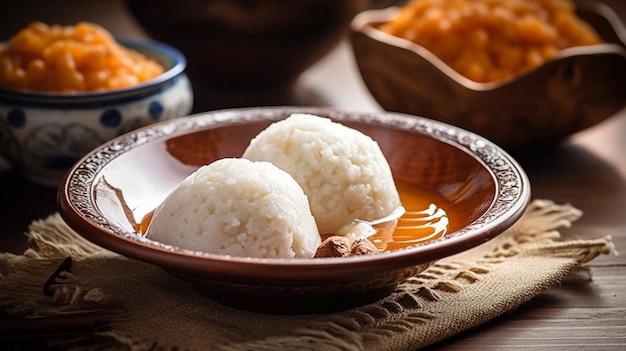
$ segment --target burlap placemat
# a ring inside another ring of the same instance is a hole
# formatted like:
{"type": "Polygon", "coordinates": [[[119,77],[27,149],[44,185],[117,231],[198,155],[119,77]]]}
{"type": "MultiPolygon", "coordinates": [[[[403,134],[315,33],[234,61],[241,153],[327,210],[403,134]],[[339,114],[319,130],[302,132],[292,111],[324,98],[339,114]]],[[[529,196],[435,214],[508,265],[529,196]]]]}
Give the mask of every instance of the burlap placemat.
{"type": "Polygon", "coordinates": [[[56,215],[33,223],[28,234],[31,248],[22,255],[0,254],[0,308],[9,316],[30,318],[83,311],[104,310],[111,312],[110,322],[92,335],[79,337],[50,338],[50,343],[71,350],[394,350],[413,350],[435,343],[462,331],[478,326],[511,310],[536,296],[545,289],[557,284],[569,274],[600,254],[608,254],[614,250],[610,237],[593,240],[560,241],[558,229],[567,227],[582,214],[572,206],[555,204],[549,201],[534,200],[520,221],[512,228],[495,239],[474,249],[442,260],[423,273],[405,282],[390,296],[372,304],[336,313],[305,315],[273,315],[247,312],[223,306],[206,299],[185,283],[150,264],[126,258],[93,245],[76,234],[56,215]],[[49,295],[42,293],[42,287],[61,261],[70,255],[73,259],[71,270],[62,272],[49,288],[49,295]]]}

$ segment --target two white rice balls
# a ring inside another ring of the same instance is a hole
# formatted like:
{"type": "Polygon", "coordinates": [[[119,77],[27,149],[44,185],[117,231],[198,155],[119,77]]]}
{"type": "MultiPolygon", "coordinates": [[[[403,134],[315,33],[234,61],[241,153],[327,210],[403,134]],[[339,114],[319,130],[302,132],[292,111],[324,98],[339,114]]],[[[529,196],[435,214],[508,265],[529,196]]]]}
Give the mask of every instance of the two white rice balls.
{"type": "Polygon", "coordinates": [[[241,158],[223,159],[202,167],[182,182],[166,199],[156,211],[146,234],[148,238],[182,248],[225,255],[270,258],[311,258],[321,243],[320,233],[336,233],[356,220],[376,220],[390,215],[402,205],[388,163],[377,142],[363,133],[326,118],[305,114],[294,114],[286,119],[273,123],[252,140],[241,158]]]}

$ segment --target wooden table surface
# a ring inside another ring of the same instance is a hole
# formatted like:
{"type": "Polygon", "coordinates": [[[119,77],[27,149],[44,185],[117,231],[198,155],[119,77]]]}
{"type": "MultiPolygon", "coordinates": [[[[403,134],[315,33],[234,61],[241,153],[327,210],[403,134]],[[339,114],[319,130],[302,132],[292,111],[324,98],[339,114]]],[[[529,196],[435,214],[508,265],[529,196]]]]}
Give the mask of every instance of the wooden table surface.
{"type": "MultiPolygon", "coordinates": [[[[616,256],[600,256],[589,263],[593,270],[592,280],[577,276],[566,280],[559,286],[551,288],[518,309],[477,329],[466,332],[433,347],[439,350],[507,350],[511,349],[626,350],[626,255],[616,256]]],[[[562,231],[563,239],[592,239],[611,235],[618,250],[626,251],[626,140],[626,109],[604,123],[579,133],[554,148],[527,155],[514,155],[530,176],[533,198],[549,199],[559,203],[570,203],[584,212],[583,217],[570,228],[562,231]]],[[[343,42],[324,59],[302,75],[292,103],[306,105],[325,105],[360,111],[381,110],[368,94],[359,77],[353,62],[349,45],[343,42]]],[[[0,252],[22,253],[26,246],[24,233],[32,220],[44,217],[56,211],[56,190],[37,186],[25,180],[0,160],[0,252]]],[[[119,1],[104,2],[108,7],[92,6],[93,2],[75,2],[79,8],[61,14],[48,11],[26,15],[21,20],[15,14],[26,7],[18,2],[5,1],[0,7],[0,37],[33,19],[52,21],[61,18],[75,21],[72,17],[99,22],[119,35],[144,36],[142,32],[127,14],[119,1]],[[12,16],[9,20],[6,9],[12,6],[12,16]]],[[[606,1],[619,12],[623,20],[626,16],[626,3],[622,0],[606,1]]]]}

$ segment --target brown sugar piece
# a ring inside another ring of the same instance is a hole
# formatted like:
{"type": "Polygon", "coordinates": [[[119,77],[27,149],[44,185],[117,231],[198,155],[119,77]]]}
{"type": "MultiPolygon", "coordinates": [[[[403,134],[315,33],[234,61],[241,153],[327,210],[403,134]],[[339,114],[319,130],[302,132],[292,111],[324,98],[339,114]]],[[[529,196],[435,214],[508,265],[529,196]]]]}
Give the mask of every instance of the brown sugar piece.
{"type": "Polygon", "coordinates": [[[352,243],[351,250],[350,254],[355,256],[358,255],[369,255],[378,253],[378,250],[373,243],[366,239],[361,239],[357,240],[352,243]]]}
{"type": "Polygon", "coordinates": [[[315,258],[328,257],[345,257],[349,256],[351,251],[351,247],[349,239],[341,236],[330,236],[321,243],[316,252],[314,256],[315,258]]]}
{"type": "Polygon", "coordinates": [[[345,257],[361,255],[369,255],[378,253],[377,248],[368,239],[360,239],[355,241],[351,244],[348,238],[340,236],[330,236],[322,242],[315,254],[314,258],[329,257],[345,257]]]}

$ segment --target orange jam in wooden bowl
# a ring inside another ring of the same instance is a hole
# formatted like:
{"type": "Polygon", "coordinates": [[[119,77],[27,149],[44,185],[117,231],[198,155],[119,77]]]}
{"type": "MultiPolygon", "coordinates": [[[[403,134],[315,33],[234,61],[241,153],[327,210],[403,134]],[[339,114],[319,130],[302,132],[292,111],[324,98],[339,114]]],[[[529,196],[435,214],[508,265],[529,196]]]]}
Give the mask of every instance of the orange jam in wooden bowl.
{"type": "Polygon", "coordinates": [[[576,15],[574,3],[570,0],[413,0],[406,3],[391,21],[381,24],[379,28],[386,33],[412,41],[427,49],[459,73],[472,80],[479,82],[499,81],[510,78],[528,71],[555,57],[559,51],[569,47],[598,44],[602,40],[591,26],[576,15]]]}

